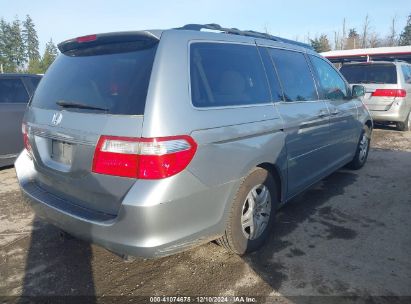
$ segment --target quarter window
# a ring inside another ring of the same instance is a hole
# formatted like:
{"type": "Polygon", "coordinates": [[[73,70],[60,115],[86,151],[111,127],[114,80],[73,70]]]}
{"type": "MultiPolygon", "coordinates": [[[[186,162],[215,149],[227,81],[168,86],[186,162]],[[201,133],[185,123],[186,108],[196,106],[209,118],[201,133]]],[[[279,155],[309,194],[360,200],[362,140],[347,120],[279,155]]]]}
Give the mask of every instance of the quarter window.
{"type": "Polygon", "coordinates": [[[404,81],[407,83],[411,83],[411,66],[410,66],[403,65],[401,66],[404,77],[404,81]]]}
{"type": "Polygon", "coordinates": [[[191,45],[190,52],[191,98],[194,106],[199,107],[208,107],[242,105],[257,104],[270,102],[270,98],[267,80],[257,48],[254,46],[235,44],[215,43],[195,43],[191,45]]]}
{"type": "Polygon", "coordinates": [[[270,55],[277,70],[284,92],[284,97],[286,101],[310,101],[318,99],[317,93],[315,87],[313,78],[304,54],[297,52],[278,49],[268,49],[270,55]]]}
{"type": "Polygon", "coordinates": [[[1,79],[0,82],[0,103],[27,103],[29,98],[28,94],[21,80],[22,79],[1,79]]]}
{"type": "Polygon", "coordinates": [[[278,76],[276,72],[269,54],[266,48],[260,48],[260,52],[264,65],[269,82],[270,85],[271,95],[274,102],[279,101],[283,101],[283,94],[281,86],[279,82],[278,76]]]}
{"type": "Polygon", "coordinates": [[[335,70],[332,66],[322,59],[318,57],[314,56],[310,56],[314,69],[318,77],[319,82],[321,90],[325,99],[330,100],[342,100],[348,97],[347,87],[345,82],[339,74],[335,70]]]}

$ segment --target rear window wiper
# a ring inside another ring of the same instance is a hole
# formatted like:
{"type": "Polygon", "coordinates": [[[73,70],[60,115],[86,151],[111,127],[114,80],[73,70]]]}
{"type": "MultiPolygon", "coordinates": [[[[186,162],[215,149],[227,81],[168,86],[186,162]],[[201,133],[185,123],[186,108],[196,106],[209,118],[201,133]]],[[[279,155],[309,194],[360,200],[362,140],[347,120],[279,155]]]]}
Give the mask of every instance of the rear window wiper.
{"type": "Polygon", "coordinates": [[[108,112],[109,110],[110,109],[95,106],[89,105],[83,103],[72,101],[71,101],[60,100],[56,102],[56,104],[64,108],[75,108],[84,109],[97,110],[104,111],[108,112]]]}

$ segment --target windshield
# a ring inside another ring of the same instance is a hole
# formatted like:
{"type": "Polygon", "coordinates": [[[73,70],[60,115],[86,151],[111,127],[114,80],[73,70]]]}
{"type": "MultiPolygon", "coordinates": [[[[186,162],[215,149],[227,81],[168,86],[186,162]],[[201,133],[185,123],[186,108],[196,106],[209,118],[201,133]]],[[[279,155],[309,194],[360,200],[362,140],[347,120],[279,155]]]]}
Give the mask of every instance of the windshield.
{"type": "Polygon", "coordinates": [[[117,114],[140,115],[144,114],[145,101],[155,53],[156,45],[132,51],[118,52],[118,43],[115,48],[116,53],[106,47],[102,54],[101,50],[93,53],[82,51],[59,55],[39,84],[32,101],[31,106],[40,108],[58,110],[65,109],[71,111],[95,111],[104,108],[104,113],[117,114]]]}
{"type": "Polygon", "coordinates": [[[368,83],[391,84],[397,84],[397,76],[396,69],[395,65],[391,64],[358,64],[356,65],[343,65],[340,70],[349,83],[368,83]]]}

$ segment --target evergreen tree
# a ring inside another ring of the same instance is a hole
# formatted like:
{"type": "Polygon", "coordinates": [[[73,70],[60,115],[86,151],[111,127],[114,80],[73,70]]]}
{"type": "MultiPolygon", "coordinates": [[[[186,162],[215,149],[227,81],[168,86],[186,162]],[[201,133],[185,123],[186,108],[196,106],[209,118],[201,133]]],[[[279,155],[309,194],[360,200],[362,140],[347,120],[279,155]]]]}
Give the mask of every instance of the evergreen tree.
{"type": "Polygon", "coordinates": [[[3,72],[6,68],[7,60],[6,56],[5,31],[6,25],[7,25],[4,19],[2,19],[4,18],[0,19],[0,62],[1,68],[0,72],[3,72]]]}
{"type": "Polygon", "coordinates": [[[319,53],[329,51],[331,50],[331,46],[330,46],[328,38],[325,34],[323,34],[319,36],[321,37],[317,37],[313,39],[310,39],[311,45],[314,49],[315,51],[319,53]]]}
{"type": "Polygon", "coordinates": [[[28,72],[34,73],[38,73],[37,69],[39,66],[40,60],[39,47],[39,43],[37,33],[33,21],[29,15],[26,15],[26,19],[23,23],[22,37],[26,52],[26,56],[28,60],[28,72]]]}
{"type": "Polygon", "coordinates": [[[42,65],[42,61],[40,60],[29,60],[29,62],[27,68],[27,73],[34,74],[43,74],[44,72],[42,65]]]}
{"type": "Polygon", "coordinates": [[[42,58],[41,63],[41,68],[43,73],[45,73],[48,68],[58,55],[58,50],[56,46],[53,42],[51,38],[50,40],[46,45],[45,51],[42,58]]]}
{"type": "Polygon", "coordinates": [[[404,29],[400,35],[399,41],[399,45],[403,46],[407,45],[411,45],[411,13],[408,17],[406,27],[405,25],[404,29]]]}
{"type": "Polygon", "coordinates": [[[0,25],[1,39],[0,48],[2,67],[4,72],[16,72],[18,68],[19,59],[18,52],[20,48],[19,42],[19,38],[15,36],[16,32],[16,24],[14,27],[3,19],[0,19],[0,25]]]}
{"type": "Polygon", "coordinates": [[[10,40],[9,42],[10,52],[10,56],[9,60],[14,64],[16,71],[21,71],[24,67],[24,65],[27,60],[25,46],[23,42],[22,34],[21,29],[21,24],[20,19],[16,18],[9,27],[9,36],[10,40]]]}

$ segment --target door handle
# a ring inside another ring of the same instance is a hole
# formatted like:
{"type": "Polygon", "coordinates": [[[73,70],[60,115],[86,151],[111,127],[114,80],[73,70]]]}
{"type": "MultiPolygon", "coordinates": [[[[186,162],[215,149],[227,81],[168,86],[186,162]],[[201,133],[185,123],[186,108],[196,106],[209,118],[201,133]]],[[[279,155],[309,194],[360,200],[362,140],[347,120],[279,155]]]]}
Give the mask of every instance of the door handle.
{"type": "Polygon", "coordinates": [[[338,109],[334,109],[331,113],[331,115],[336,116],[334,115],[338,115],[340,112],[339,113],[338,109]]]}
{"type": "Polygon", "coordinates": [[[324,110],[322,110],[320,111],[319,112],[317,116],[320,118],[323,118],[327,116],[328,116],[328,111],[324,110]]]}

